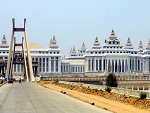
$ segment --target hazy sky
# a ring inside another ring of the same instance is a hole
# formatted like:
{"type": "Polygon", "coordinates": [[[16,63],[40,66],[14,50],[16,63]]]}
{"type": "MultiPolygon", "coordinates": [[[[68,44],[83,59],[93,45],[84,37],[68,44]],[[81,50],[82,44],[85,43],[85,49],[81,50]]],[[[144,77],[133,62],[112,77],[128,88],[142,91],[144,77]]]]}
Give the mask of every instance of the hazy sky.
{"type": "MultiPolygon", "coordinates": [[[[80,48],[83,42],[84,42],[87,48],[91,48],[94,42],[96,36],[98,36],[99,41],[102,47],[104,43],[105,38],[109,37],[112,29],[114,29],[116,34],[121,40],[121,44],[125,45],[128,37],[130,37],[134,47],[138,49],[139,42],[141,39],[145,48],[150,37],[150,0],[0,0],[0,37],[2,37],[4,33],[9,43],[10,41],[11,32],[12,26],[12,18],[15,18],[16,26],[21,28],[23,25],[23,19],[26,18],[27,20],[27,24],[29,40],[31,42],[35,42],[40,44],[47,48],[48,48],[50,40],[55,34],[58,45],[59,44],[62,54],[68,54],[72,46],[76,46],[76,50],[80,48]]],[[[21,35],[17,37],[17,38],[21,38],[21,35]]]]}

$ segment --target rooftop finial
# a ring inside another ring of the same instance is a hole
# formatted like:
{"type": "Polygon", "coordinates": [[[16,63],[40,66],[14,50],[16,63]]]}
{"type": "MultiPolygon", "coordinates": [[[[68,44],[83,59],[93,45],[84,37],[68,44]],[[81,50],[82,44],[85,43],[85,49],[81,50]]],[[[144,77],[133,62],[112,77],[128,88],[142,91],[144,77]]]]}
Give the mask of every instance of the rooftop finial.
{"type": "Polygon", "coordinates": [[[141,39],[140,41],[139,48],[137,48],[141,51],[145,50],[144,49],[143,46],[141,39]]]}
{"type": "Polygon", "coordinates": [[[126,46],[132,46],[132,44],[129,36],[126,44],[126,46]]]}
{"type": "Polygon", "coordinates": [[[150,37],[148,43],[146,50],[147,49],[149,49],[150,51],[150,37]]]}
{"type": "Polygon", "coordinates": [[[50,45],[49,43],[50,46],[48,47],[53,48],[58,48],[58,47],[55,35],[53,35],[53,37],[50,41],[50,45]]]}
{"type": "Polygon", "coordinates": [[[98,40],[98,37],[96,36],[94,44],[94,46],[99,46],[100,44],[98,40]]]}
{"type": "Polygon", "coordinates": [[[2,43],[4,44],[8,43],[7,42],[5,34],[3,36],[2,43]]]}
{"type": "Polygon", "coordinates": [[[112,29],[111,35],[115,35],[114,29],[112,29]]]}
{"type": "Polygon", "coordinates": [[[53,35],[53,40],[55,40],[55,35],[53,35]]]}

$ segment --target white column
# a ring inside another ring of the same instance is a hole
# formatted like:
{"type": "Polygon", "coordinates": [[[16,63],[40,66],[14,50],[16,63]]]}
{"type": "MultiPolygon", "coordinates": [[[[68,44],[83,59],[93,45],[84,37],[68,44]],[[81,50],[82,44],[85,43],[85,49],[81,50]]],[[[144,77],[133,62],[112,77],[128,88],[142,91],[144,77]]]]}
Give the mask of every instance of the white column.
{"type": "MultiPolygon", "coordinates": [[[[62,58],[58,57],[58,72],[61,73],[61,59],[62,58]]],[[[66,67],[67,67],[67,66],[66,65],[66,67]]],[[[68,68],[68,70],[69,70],[69,69],[68,68]]]]}
{"type": "Polygon", "coordinates": [[[48,62],[49,60],[49,72],[51,72],[51,58],[50,56],[48,62]]]}
{"type": "Polygon", "coordinates": [[[134,71],[136,71],[136,65],[135,56],[134,59],[134,71]]]}
{"type": "Polygon", "coordinates": [[[124,58],[124,72],[126,72],[126,60],[124,58]]]}
{"type": "Polygon", "coordinates": [[[46,71],[46,62],[47,64],[46,59],[45,57],[45,67],[44,65],[45,69],[45,73],[46,71]]]}
{"type": "Polygon", "coordinates": [[[41,72],[43,72],[43,58],[41,58],[41,72]]]}
{"type": "Polygon", "coordinates": [[[107,58],[107,66],[106,71],[108,71],[108,66],[109,60],[107,58]]]}
{"type": "Polygon", "coordinates": [[[122,72],[122,59],[120,60],[121,66],[121,74],[122,72]]]}
{"type": "Polygon", "coordinates": [[[21,72],[21,64],[19,64],[19,72],[21,72]]]}
{"type": "Polygon", "coordinates": [[[111,58],[110,60],[111,68],[110,66],[111,72],[113,71],[112,60],[111,58]]]}
{"type": "Polygon", "coordinates": [[[56,58],[54,56],[54,72],[56,72],[56,58]]]}
{"type": "Polygon", "coordinates": [[[90,58],[90,71],[92,71],[92,58],[90,58]]]}
{"type": "Polygon", "coordinates": [[[117,74],[119,71],[119,60],[117,58],[117,74]]]}
{"type": "Polygon", "coordinates": [[[105,71],[107,71],[107,59],[105,59],[105,71]]]}
{"type": "Polygon", "coordinates": [[[102,56],[101,63],[101,67],[102,73],[104,71],[103,68],[103,58],[102,56]]]}
{"type": "Polygon", "coordinates": [[[127,61],[128,65],[127,63],[128,67],[128,73],[130,70],[130,59],[128,59],[127,61]]]}
{"type": "Polygon", "coordinates": [[[114,58],[114,71],[115,73],[115,67],[116,63],[115,62],[116,62],[114,58]]]}
{"type": "Polygon", "coordinates": [[[138,57],[136,60],[136,71],[138,71],[138,57]]]}
{"type": "Polygon", "coordinates": [[[141,59],[139,61],[140,65],[139,69],[140,67],[140,73],[141,71],[141,67],[142,69],[141,64],[141,59]]]}
{"type": "Polygon", "coordinates": [[[113,72],[114,67],[113,66],[113,59],[111,59],[111,71],[113,72]]]}
{"type": "Polygon", "coordinates": [[[94,72],[96,72],[96,57],[94,57],[94,72]]]}
{"type": "Polygon", "coordinates": [[[18,72],[18,64],[16,64],[16,72],[18,72]]]}
{"type": "Polygon", "coordinates": [[[98,72],[99,70],[99,63],[100,65],[99,59],[97,59],[98,61],[98,72]]]}

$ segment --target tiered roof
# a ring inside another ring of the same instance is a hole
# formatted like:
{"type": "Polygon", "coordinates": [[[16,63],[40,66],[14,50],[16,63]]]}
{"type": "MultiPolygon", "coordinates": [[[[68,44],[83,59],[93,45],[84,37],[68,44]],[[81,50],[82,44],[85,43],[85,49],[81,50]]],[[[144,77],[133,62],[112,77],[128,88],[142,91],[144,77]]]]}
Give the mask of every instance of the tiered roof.
{"type": "Polygon", "coordinates": [[[58,48],[59,47],[57,43],[56,38],[54,35],[53,37],[50,41],[49,47],[52,48],[58,48]]]}
{"type": "Polygon", "coordinates": [[[95,41],[93,45],[94,46],[100,46],[100,44],[97,36],[96,35],[95,41]]]}
{"type": "Polygon", "coordinates": [[[101,48],[100,45],[97,35],[94,42],[94,43],[92,47],[92,49],[100,49],[101,48]]]}
{"type": "Polygon", "coordinates": [[[115,34],[114,30],[112,28],[112,31],[110,37],[105,40],[106,43],[109,44],[111,44],[109,43],[114,44],[120,44],[120,41],[115,34]],[[117,43],[110,43],[112,42],[117,42],[117,43]]]}
{"type": "Polygon", "coordinates": [[[86,49],[87,49],[83,41],[82,47],[78,50],[80,53],[85,53],[86,49]]]}
{"type": "Polygon", "coordinates": [[[126,44],[126,47],[124,48],[129,49],[133,49],[133,47],[129,36],[126,44]]]}
{"type": "Polygon", "coordinates": [[[5,48],[3,47],[8,48],[9,46],[7,43],[6,36],[4,35],[3,34],[2,44],[1,42],[0,47],[5,48]]]}
{"type": "Polygon", "coordinates": [[[143,45],[141,40],[140,39],[139,49],[138,47],[139,51],[143,51],[144,50],[143,45]]]}
{"type": "Polygon", "coordinates": [[[76,56],[77,55],[76,52],[75,47],[74,45],[72,49],[71,47],[70,54],[69,52],[70,56],[76,56]]]}

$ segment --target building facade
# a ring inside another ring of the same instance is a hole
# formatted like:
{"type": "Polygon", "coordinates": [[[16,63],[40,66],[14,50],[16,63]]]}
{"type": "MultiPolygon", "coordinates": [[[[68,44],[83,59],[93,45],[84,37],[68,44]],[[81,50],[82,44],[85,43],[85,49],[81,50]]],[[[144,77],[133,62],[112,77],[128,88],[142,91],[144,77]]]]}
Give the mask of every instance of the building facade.
{"type": "MultiPolygon", "coordinates": [[[[135,49],[132,45],[130,38],[128,38],[126,43],[125,46],[120,43],[120,39],[116,36],[114,31],[113,29],[109,37],[105,39],[104,43],[105,44],[101,46],[100,41],[99,43],[98,37],[96,37],[94,43],[90,49],[87,49],[83,41],[81,48],[76,51],[75,47],[71,48],[69,55],[66,57],[62,58],[61,50],[60,50],[56,40],[56,37],[54,35],[50,41],[48,49],[36,43],[29,43],[32,60],[38,62],[38,66],[37,71],[39,75],[61,75],[59,74],[68,75],[106,75],[111,72],[112,72],[119,75],[137,75],[150,74],[150,39],[145,49],[143,47],[142,41],[140,41],[139,48],[135,49]]],[[[2,39],[2,43],[0,45],[0,62],[7,62],[7,59],[9,51],[9,46],[6,39],[5,34],[2,39]]],[[[24,73],[24,69],[22,65],[17,64],[13,66],[13,73],[16,74],[20,74],[24,73]]],[[[6,67],[0,67],[0,72],[2,75],[6,72],[4,71],[6,67]]],[[[20,48],[16,48],[18,52],[22,50],[20,48]]]]}
{"type": "MultiPolygon", "coordinates": [[[[34,61],[38,62],[37,74],[41,75],[45,75],[49,74],[47,75],[60,74],[61,72],[61,56],[59,47],[56,41],[55,36],[53,36],[53,37],[50,41],[49,46],[48,48],[44,48],[44,47],[36,43],[29,43],[31,56],[32,57],[32,61],[34,61]]],[[[0,45],[0,60],[7,62],[8,55],[9,51],[9,44],[8,46],[7,41],[5,36],[4,34],[2,41],[2,43],[0,45]]],[[[23,65],[18,64],[14,64],[13,67],[13,73],[16,74],[22,75],[24,73],[24,69],[23,65]]],[[[16,52],[17,50],[18,52],[22,50],[21,48],[16,48],[16,52]]],[[[1,69],[1,75],[2,75],[6,72],[4,71],[3,73],[1,69]]]]}

